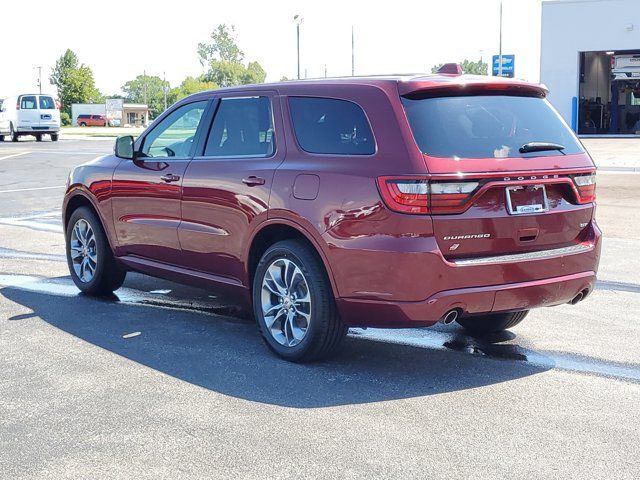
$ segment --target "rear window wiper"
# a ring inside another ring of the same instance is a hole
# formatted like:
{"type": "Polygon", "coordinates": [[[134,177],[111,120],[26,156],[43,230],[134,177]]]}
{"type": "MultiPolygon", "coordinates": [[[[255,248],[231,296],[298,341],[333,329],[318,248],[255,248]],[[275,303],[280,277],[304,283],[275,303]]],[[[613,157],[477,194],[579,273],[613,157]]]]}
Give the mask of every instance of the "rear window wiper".
{"type": "Polygon", "coordinates": [[[539,152],[557,150],[561,152],[565,149],[565,146],[556,143],[542,142],[530,142],[523,145],[519,148],[519,152],[522,153],[539,152]]]}

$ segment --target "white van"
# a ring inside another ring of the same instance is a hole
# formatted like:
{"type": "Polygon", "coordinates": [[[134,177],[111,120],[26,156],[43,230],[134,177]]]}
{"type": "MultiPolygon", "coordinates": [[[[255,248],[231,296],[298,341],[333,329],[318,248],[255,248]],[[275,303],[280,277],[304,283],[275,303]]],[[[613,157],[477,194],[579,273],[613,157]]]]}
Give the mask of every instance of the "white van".
{"type": "Polygon", "coordinates": [[[45,134],[50,136],[52,141],[58,141],[60,126],[60,113],[52,96],[41,94],[25,94],[6,98],[0,101],[0,141],[4,140],[4,136],[8,136],[16,143],[21,135],[33,135],[39,142],[45,134]]]}

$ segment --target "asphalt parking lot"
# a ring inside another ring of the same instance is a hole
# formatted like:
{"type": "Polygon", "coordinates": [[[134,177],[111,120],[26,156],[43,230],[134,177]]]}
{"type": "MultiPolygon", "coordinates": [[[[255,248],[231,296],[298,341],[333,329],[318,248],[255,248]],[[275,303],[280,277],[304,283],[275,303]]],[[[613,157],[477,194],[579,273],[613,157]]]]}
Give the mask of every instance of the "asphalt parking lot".
{"type": "MultiPolygon", "coordinates": [[[[413,330],[353,330],[337,358],[311,365],[288,364],[269,354],[251,321],[234,316],[228,304],[207,292],[131,273],[113,298],[97,299],[80,295],[67,274],[59,211],[69,168],[112,150],[113,139],[64,140],[38,143],[26,140],[0,145],[0,478],[464,478],[547,478],[638,479],[640,471],[640,227],[634,216],[640,211],[640,175],[618,166],[599,172],[597,217],[605,235],[598,287],[586,302],[535,311],[511,332],[487,338],[472,338],[455,325],[413,330]]],[[[597,142],[598,155],[609,155],[612,148],[597,142]]]]}

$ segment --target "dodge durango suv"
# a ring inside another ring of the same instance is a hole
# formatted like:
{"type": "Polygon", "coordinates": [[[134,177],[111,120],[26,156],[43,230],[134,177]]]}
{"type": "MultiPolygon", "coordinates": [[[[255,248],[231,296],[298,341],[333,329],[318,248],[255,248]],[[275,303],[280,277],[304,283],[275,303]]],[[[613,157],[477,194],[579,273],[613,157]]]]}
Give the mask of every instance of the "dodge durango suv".
{"type": "Polygon", "coordinates": [[[446,68],[439,74],[418,76],[358,77],[287,82],[227,88],[195,94],[171,106],[138,139],[128,136],[117,139],[114,153],[77,167],[71,172],[63,207],[68,263],[73,281],[81,291],[100,295],[120,288],[128,270],[207,288],[231,302],[251,308],[267,347],[291,362],[314,360],[334,352],[350,327],[421,327],[456,321],[471,332],[496,332],[515,326],[534,308],[579,302],[594,289],[602,235],[595,222],[595,164],[547,99],[545,87],[516,80],[461,75],[446,68]]]}

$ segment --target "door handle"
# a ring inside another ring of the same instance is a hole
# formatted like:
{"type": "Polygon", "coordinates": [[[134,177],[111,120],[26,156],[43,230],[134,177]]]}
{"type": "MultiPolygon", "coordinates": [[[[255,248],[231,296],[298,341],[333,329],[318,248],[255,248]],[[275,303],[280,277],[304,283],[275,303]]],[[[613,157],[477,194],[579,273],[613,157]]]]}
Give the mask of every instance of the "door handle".
{"type": "Polygon", "coordinates": [[[161,176],[161,180],[168,183],[175,182],[180,180],[180,176],[171,174],[168,174],[161,176]]]}
{"type": "Polygon", "coordinates": [[[242,181],[245,184],[249,186],[253,186],[264,185],[265,183],[265,179],[263,178],[258,177],[254,176],[250,176],[247,178],[243,178],[242,181]]]}

